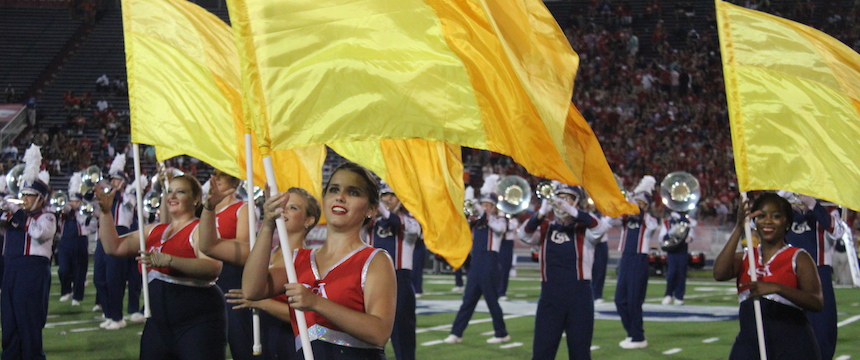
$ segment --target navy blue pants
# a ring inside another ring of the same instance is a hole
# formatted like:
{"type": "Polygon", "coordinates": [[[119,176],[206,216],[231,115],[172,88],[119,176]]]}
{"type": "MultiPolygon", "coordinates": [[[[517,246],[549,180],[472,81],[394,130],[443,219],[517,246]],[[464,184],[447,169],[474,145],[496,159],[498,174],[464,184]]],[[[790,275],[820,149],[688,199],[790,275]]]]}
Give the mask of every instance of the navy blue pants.
{"type": "Polygon", "coordinates": [[[96,304],[102,306],[102,310],[104,313],[104,307],[106,302],[107,290],[106,268],[105,259],[107,256],[100,241],[98,241],[93,256],[94,267],[93,272],[93,281],[96,291],[96,304]]]}
{"type": "Polygon", "coordinates": [[[79,301],[83,300],[88,262],[87,242],[79,239],[66,239],[62,240],[70,243],[62,243],[59,245],[57,255],[59,264],[58,275],[60,281],[61,295],[67,294],[73,291],[73,299],[79,301]]]}
{"type": "Polygon", "coordinates": [[[2,317],[2,360],[35,359],[45,359],[42,343],[42,330],[46,324],[49,292],[51,280],[50,267],[50,259],[40,256],[20,256],[5,259],[5,272],[0,295],[0,317],[2,317]]]}
{"type": "Polygon", "coordinates": [[[822,312],[816,313],[807,311],[806,315],[813,330],[820,350],[822,359],[832,359],[835,353],[837,337],[837,314],[836,303],[832,280],[832,267],[826,265],[822,266],[818,266],[818,273],[821,281],[823,298],[824,302],[822,312]]]}
{"type": "MultiPolygon", "coordinates": [[[[224,299],[227,313],[227,337],[231,354],[234,360],[241,360],[254,359],[252,345],[253,347],[253,337],[252,310],[247,308],[241,309],[232,309],[232,304],[226,303],[226,298],[224,299]]],[[[230,264],[224,262],[221,273],[216,283],[225,293],[232,289],[241,289],[241,280],[243,267],[230,264]]]]}
{"type": "Polygon", "coordinates": [[[569,359],[591,359],[590,349],[593,335],[594,319],[594,306],[591,289],[591,283],[587,280],[573,280],[568,282],[552,283],[542,282],[535,320],[535,327],[533,349],[533,359],[555,359],[563,331],[566,336],[569,359]]]}
{"type": "Polygon", "coordinates": [[[133,258],[125,258],[115,257],[105,254],[100,241],[94,254],[94,272],[93,279],[97,290],[96,303],[100,305],[106,318],[116,321],[123,320],[123,303],[127,283],[131,284],[129,290],[128,313],[140,312],[139,304],[142,281],[141,273],[137,270],[137,261],[133,258]]]}
{"type": "Polygon", "coordinates": [[[207,360],[222,360],[226,358],[226,313],[222,291],[216,286],[201,288],[168,283],[158,280],[149,282],[151,311],[152,317],[146,322],[141,339],[140,360],[165,360],[169,359],[188,360],[192,359],[207,360]]]}
{"type": "Polygon", "coordinates": [[[140,301],[141,296],[143,279],[138,267],[138,262],[133,258],[127,258],[127,262],[128,270],[127,274],[128,276],[127,280],[128,288],[127,313],[131,314],[138,312],[142,312],[140,301]]]}
{"type": "Polygon", "coordinates": [[[689,254],[686,252],[681,252],[677,253],[667,253],[667,267],[668,267],[666,275],[667,286],[664,296],[671,296],[676,299],[683,300],[685,292],[689,258],[689,254]]]}
{"type": "Polygon", "coordinates": [[[418,239],[415,244],[413,252],[413,259],[411,279],[413,288],[416,294],[423,294],[423,277],[426,254],[426,247],[423,239],[418,239]]]}
{"type": "Polygon", "coordinates": [[[595,245],[594,252],[594,261],[592,267],[592,278],[591,285],[594,299],[602,299],[605,280],[608,262],[608,242],[602,242],[595,245]]]}
{"type": "Polygon", "coordinates": [[[645,299],[649,274],[647,254],[623,254],[619,263],[618,280],[614,299],[618,313],[621,319],[623,327],[632,341],[645,341],[642,307],[645,299]]]}
{"type": "MultiPolygon", "coordinates": [[[[383,349],[368,349],[356,348],[338,345],[319,340],[311,341],[311,346],[315,359],[322,360],[387,360],[383,349]]],[[[301,349],[297,349],[297,359],[303,359],[304,357],[301,349]]]]}
{"type": "Polygon", "coordinates": [[[411,275],[411,270],[405,269],[396,269],[397,293],[397,299],[396,310],[391,338],[392,345],[395,353],[396,360],[406,360],[415,359],[416,345],[416,303],[415,294],[412,288],[411,275]]]}
{"type": "MultiPolygon", "coordinates": [[[[765,299],[761,303],[766,350],[768,359],[805,359],[812,360],[821,359],[819,350],[811,327],[802,311],[793,307],[765,299]]],[[[729,358],[731,360],[756,360],[760,359],[756,329],[753,300],[747,299],[741,303],[739,313],[740,331],[733,344],[729,358]]]]}
{"type": "Polygon", "coordinates": [[[467,275],[467,281],[463,297],[463,302],[457,314],[453,324],[451,333],[461,338],[473,314],[479,300],[483,296],[490,312],[495,333],[495,337],[504,337],[508,335],[503,318],[503,313],[498,301],[499,262],[497,252],[489,252],[472,257],[471,266],[467,275]]]}
{"type": "Polygon", "coordinates": [[[263,347],[263,354],[260,358],[276,360],[294,359],[298,360],[304,357],[297,354],[295,344],[295,336],[290,322],[286,322],[274,317],[264,311],[260,311],[261,333],[261,339],[263,347]]]}
{"type": "Polygon", "coordinates": [[[500,269],[499,296],[506,296],[510,273],[512,266],[513,258],[514,240],[502,240],[499,252],[500,269]]]}

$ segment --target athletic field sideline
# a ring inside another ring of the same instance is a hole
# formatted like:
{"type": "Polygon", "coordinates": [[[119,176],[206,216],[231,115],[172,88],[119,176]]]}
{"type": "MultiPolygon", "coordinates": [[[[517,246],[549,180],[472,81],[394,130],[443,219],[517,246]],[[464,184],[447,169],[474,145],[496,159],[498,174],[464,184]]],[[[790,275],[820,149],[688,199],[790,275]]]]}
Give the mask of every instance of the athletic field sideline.
{"type": "MultiPolygon", "coordinates": [[[[639,350],[622,350],[617,344],[626,337],[612,302],[615,286],[614,269],[610,269],[604,292],[605,303],[595,305],[596,317],[592,353],[593,359],[726,359],[738,328],[736,316],[737,304],[733,282],[718,283],[711,279],[709,271],[690,271],[684,306],[660,305],[666,285],[662,278],[652,277],[649,282],[645,311],[645,333],[650,347],[639,350]]],[[[417,359],[530,359],[536,303],[540,292],[539,274],[534,269],[519,269],[516,277],[511,278],[508,294],[509,300],[501,303],[512,340],[508,343],[492,345],[484,341],[492,335],[492,326],[485,304],[482,300],[460,344],[446,344],[441,342],[449,333],[454,316],[460,305],[461,294],[450,292],[454,285],[453,275],[424,275],[424,294],[417,302],[417,359]]],[[[80,307],[72,307],[69,302],[59,303],[59,286],[56,276],[57,267],[52,267],[54,278],[50,300],[48,322],[44,332],[44,346],[48,359],[137,359],[142,324],[131,323],[124,329],[113,331],[99,330],[100,314],[92,312],[95,290],[91,283],[87,288],[85,298],[80,307]]],[[[860,288],[836,287],[836,296],[838,305],[839,337],[835,360],[860,359],[860,288]]],[[[563,339],[556,359],[567,359],[567,350],[563,339]]],[[[389,359],[395,359],[390,345],[385,349],[389,359]]]]}

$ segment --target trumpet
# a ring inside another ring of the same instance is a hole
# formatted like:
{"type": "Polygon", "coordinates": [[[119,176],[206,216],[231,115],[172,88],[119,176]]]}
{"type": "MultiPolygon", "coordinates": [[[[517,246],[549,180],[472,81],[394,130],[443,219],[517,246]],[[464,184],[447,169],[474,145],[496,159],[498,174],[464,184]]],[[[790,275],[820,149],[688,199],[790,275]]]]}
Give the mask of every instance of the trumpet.
{"type": "Polygon", "coordinates": [[[541,181],[536,187],[535,191],[538,199],[547,199],[547,200],[551,199],[554,195],[552,181],[541,181]]]}

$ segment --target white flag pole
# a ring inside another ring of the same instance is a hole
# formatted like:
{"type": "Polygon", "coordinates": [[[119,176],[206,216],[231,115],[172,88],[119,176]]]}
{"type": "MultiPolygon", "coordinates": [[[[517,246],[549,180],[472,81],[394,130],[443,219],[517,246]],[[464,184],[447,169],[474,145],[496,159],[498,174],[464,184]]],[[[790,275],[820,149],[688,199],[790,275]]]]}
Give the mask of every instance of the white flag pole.
{"type": "MultiPolygon", "coordinates": [[[[137,207],[139,241],[141,250],[146,250],[146,240],[144,235],[145,221],[142,208],[143,204],[142,200],[143,196],[142,190],[144,186],[143,182],[141,180],[141,173],[139,147],[138,143],[133,143],[133,157],[135,176],[137,187],[135,190],[135,194],[137,207]]],[[[141,268],[142,286],[142,290],[144,301],[144,314],[145,318],[151,318],[151,311],[147,271],[147,268],[145,264],[140,264],[141,268]]]]}
{"type": "MultiPolygon", "coordinates": [[[[256,241],[256,207],[254,201],[254,194],[253,190],[254,184],[252,146],[252,140],[250,132],[245,134],[246,164],[246,194],[248,194],[248,215],[250,248],[253,249],[256,241]]],[[[252,312],[252,324],[253,342],[252,351],[255,356],[262,354],[262,350],[260,330],[260,322],[259,309],[253,307],[252,312]]]]}
{"type": "MultiPolygon", "coordinates": [[[[298,282],[292,254],[293,252],[289,245],[284,218],[280,217],[276,219],[276,224],[281,248],[289,282],[294,284],[298,282]]],[[[301,340],[303,353],[306,360],[313,360],[314,358],[309,339],[306,319],[303,311],[294,309],[301,340]]],[[[263,158],[264,166],[271,196],[275,194],[279,191],[274,173],[272,161],[270,155],[263,158]]]]}
{"type": "MultiPolygon", "coordinates": [[[[760,299],[755,298],[754,300],[754,310],[756,322],[756,329],[761,360],[767,360],[766,345],[764,335],[762,313],[760,299]]],[[[754,246],[750,224],[748,220],[744,219],[745,236],[747,240],[747,254],[749,265],[751,282],[757,282],[756,261],[753,248],[754,246]]],[[[741,192],[741,204],[738,206],[745,206],[747,199],[747,192],[741,192]]]]}

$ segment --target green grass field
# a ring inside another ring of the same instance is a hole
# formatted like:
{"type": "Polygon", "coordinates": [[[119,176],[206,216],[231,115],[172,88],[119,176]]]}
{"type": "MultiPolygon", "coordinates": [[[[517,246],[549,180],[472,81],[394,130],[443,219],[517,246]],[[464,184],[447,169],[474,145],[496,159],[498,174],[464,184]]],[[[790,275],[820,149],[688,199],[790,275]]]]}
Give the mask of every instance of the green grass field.
{"type": "MultiPolygon", "coordinates": [[[[685,305],[679,307],[659,305],[666,285],[662,278],[652,278],[649,283],[646,305],[645,331],[650,347],[639,350],[623,350],[616,344],[626,336],[619,320],[600,320],[612,314],[611,298],[615,287],[614,277],[607,280],[604,296],[609,303],[597,306],[598,318],[595,322],[592,357],[596,359],[726,359],[738,329],[737,320],[727,320],[700,322],[684,321],[653,321],[646,316],[650,311],[663,312],[674,310],[706,313],[711,309],[721,309],[721,312],[735,313],[737,302],[732,283],[718,283],[710,279],[710,272],[690,271],[685,305]]],[[[419,313],[433,310],[434,314],[418,315],[417,359],[530,359],[534,325],[533,309],[539,295],[538,273],[534,270],[519,270],[517,277],[511,279],[508,294],[510,301],[502,304],[512,342],[500,345],[490,345],[484,341],[493,335],[488,312],[476,312],[461,344],[445,344],[440,341],[447,336],[456,311],[460,304],[461,295],[450,292],[453,285],[453,275],[425,275],[425,295],[418,301],[419,313]]],[[[60,303],[58,284],[55,277],[49,309],[48,325],[44,331],[44,346],[48,359],[138,359],[139,340],[143,325],[130,323],[127,328],[115,331],[98,329],[99,314],[91,312],[95,291],[91,284],[87,289],[87,294],[81,307],[72,307],[68,302],[60,303]]],[[[836,288],[839,317],[839,339],[836,353],[837,359],[860,358],[860,320],[860,288],[836,288]]],[[[563,339],[556,359],[567,359],[567,350],[563,339]]],[[[386,349],[389,359],[395,359],[390,344],[386,349]]],[[[610,278],[615,273],[610,269],[610,278]]]]}

